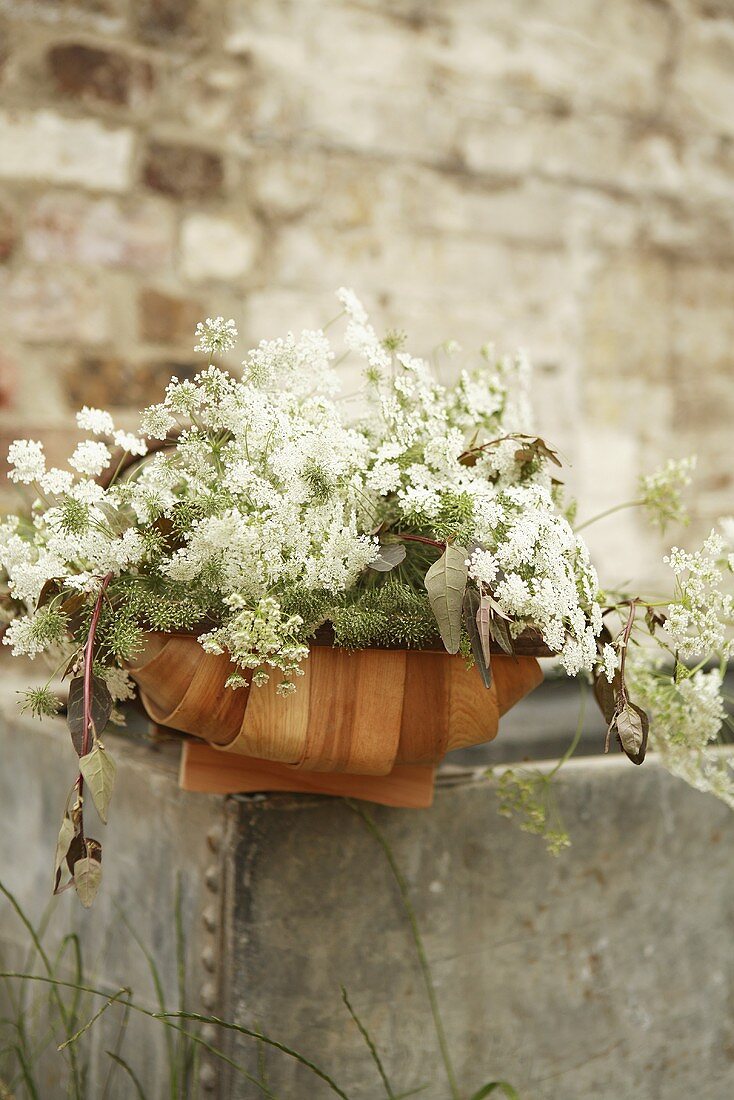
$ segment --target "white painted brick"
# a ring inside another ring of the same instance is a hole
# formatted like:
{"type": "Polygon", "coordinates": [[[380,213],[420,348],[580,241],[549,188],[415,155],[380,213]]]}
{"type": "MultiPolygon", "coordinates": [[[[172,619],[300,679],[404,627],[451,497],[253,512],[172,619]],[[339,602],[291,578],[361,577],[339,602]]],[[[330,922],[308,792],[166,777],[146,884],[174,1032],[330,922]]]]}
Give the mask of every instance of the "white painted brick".
{"type": "Polygon", "coordinates": [[[254,265],[258,249],[258,238],[256,224],[240,218],[236,221],[203,214],[193,214],[185,219],[182,227],[181,240],[182,264],[185,275],[192,281],[237,279],[249,273],[254,265]]]}
{"type": "Polygon", "coordinates": [[[31,112],[0,111],[0,178],[37,180],[63,184],[75,184],[87,189],[121,192],[129,186],[133,148],[133,131],[127,128],[109,129],[93,119],[68,118],[50,110],[31,112]]]}

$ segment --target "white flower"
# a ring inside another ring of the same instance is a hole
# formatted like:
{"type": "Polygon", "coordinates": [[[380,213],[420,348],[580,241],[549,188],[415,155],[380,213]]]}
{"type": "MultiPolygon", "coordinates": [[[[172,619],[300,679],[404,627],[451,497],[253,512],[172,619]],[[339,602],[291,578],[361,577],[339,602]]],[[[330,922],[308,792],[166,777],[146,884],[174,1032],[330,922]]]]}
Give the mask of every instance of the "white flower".
{"type": "Polygon", "coordinates": [[[368,322],[368,315],[363,305],[353,290],[345,287],[340,287],[336,295],[350,319],[359,324],[363,325],[368,322]]]}
{"type": "Polygon", "coordinates": [[[76,421],[78,426],[81,430],[88,431],[95,435],[111,435],[114,431],[114,423],[110,414],[103,410],[85,406],[76,415],[76,421]]]}
{"type": "Polygon", "coordinates": [[[685,521],[686,513],[682,498],[682,491],[691,484],[691,475],[696,466],[696,455],[679,460],[671,459],[662,467],[652,474],[640,478],[640,492],[642,500],[652,519],[663,529],[667,523],[685,521]]]}
{"type": "Polygon", "coordinates": [[[669,604],[666,629],[682,658],[687,659],[710,652],[719,653],[725,657],[734,654],[734,642],[730,636],[734,620],[732,596],[722,590],[723,568],[728,568],[724,556],[724,541],[716,530],[712,530],[700,549],[691,554],[675,546],[664,560],[670,567],[676,578],[677,597],[669,604]]]}
{"type": "Polygon", "coordinates": [[[467,562],[470,576],[482,583],[492,586],[497,578],[498,570],[497,561],[490,551],[476,549],[467,562]]]}
{"type": "Polygon", "coordinates": [[[8,452],[8,462],[13,468],[7,473],[10,480],[17,483],[29,484],[35,481],[39,481],[45,472],[46,467],[43,447],[42,443],[30,440],[16,440],[10,444],[8,452]]]}
{"type": "Polygon", "coordinates": [[[141,431],[147,436],[158,439],[165,439],[171,429],[175,427],[177,421],[164,404],[157,404],[146,409],[141,416],[141,431]]]}
{"type": "Polygon", "coordinates": [[[45,493],[57,495],[68,493],[73,485],[74,477],[71,472],[60,469],[56,467],[52,467],[41,477],[40,481],[41,487],[45,493]]]}
{"type": "Polygon", "coordinates": [[[221,316],[214,318],[208,318],[203,322],[199,322],[196,327],[195,336],[198,342],[193,350],[209,354],[223,353],[230,350],[235,344],[238,337],[238,332],[233,319],[226,320],[221,316]]]}
{"type": "Polygon", "coordinates": [[[143,440],[138,436],[134,434],[121,431],[116,431],[113,436],[114,444],[131,455],[140,456],[144,456],[147,452],[147,446],[143,440]]]}
{"type": "Polygon", "coordinates": [[[619,656],[616,650],[612,645],[607,643],[603,648],[599,665],[600,669],[606,677],[609,683],[613,681],[615,673],[619,666],[619,656]]]}
{"type": "Polygon", "coordinates": [[[76,470],[91,477],[96,477],[108,466],[111,460],[111,453],[109,449],[104,443],[91,440],[86,440],[79,443],[68,463],[76,470]]]}

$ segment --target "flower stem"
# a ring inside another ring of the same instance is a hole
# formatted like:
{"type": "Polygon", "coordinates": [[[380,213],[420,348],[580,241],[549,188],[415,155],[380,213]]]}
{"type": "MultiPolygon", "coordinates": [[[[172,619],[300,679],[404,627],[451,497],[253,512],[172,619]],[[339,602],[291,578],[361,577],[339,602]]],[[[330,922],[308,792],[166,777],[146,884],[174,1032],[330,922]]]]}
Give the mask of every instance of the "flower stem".
{"type": "Polygon", "coordinates": [[[397,537],[405,541],[410,541],[432,546],[443,551],[447,547],[445,542],[418,535],[413,535],[400,532],[396,532],[397,537]]]}
{"type": "MultiPolygon", "coordinates": [[[[94,646],[96,634],[106,590],[113,577],[113,573],[108,573],[102,580],[99,593],[96,600],[84,649],[83,716],[82,749],[81,756],[87,755],[90,748],[90,729],[92,725],[92,686],[94,646]]],[[[80,771],[76,783],[79,802],[82,798],[84,782],[83,777],[80,771]]],[[[80,834],[83,838],[83,821],[80,821],[80,834]]]]}
{"type": "Polygon", "coordinates": [[[452,1100],[462,1100],[447,1041],[435,987],[433,981],[427,954],[419,928],[416,914],[411,901],[407,882],[396,860],[392,850],[386,838],[379,829],[370,814],[349,798],[344,798],[346,803],[362,820],[367,830],[382,848],[397,886],[409,924],[426,988],[435,1030],[452,1100]]]}
{"type": "Polygon", "coordinates": [[[646,503],[643,499],[639,499],[621,503],[611,507],[591,517],[574,528],[575,532],[577,533],[594,523],[610,515],[625,509],[642,506],[646,503]]]}

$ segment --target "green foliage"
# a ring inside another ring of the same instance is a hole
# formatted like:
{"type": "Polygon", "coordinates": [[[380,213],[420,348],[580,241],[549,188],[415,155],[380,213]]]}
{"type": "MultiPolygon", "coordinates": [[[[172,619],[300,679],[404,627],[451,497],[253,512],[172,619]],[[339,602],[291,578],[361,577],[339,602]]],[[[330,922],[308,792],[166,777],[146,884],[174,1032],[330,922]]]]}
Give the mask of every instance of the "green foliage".
{"type": "Polygon", "coordinates": [[[180,583],[173,584],[162,577],[153,575],[142,575],[131,579],[126,583],[119,586],[115,594],[119,602],[116,606],[116,614],[123,615],[136,622],[144,629],[172,632],[186,632],[202,623],[220,603],[215,592],[203,582],[197,585],[184,586],[180,583]]]}
{"type": "Polygon", "coordinates": [[[535,769],[507,769],[500,776],[498,788],[500,802],[499,813],[503,816],[517,819],[522,830],[544,838],[549,854],[556,855],[571,844],[568,833],[562,826],[552,799],[552,781],[549,775],[535,769]]]}
{"type": "Polygon", "coordinates": [[[279,600],[285,616],[298,616],[302,619],[304,626],[304,638],[309,636],[329,617],[334,605],[334,595],[324,590],[314,590],[303,589],[286,591],[279,600]]]}
{"type": "Polygon", "coordinates": [[[426,594],[417,591],[409,585],[391,577],[384,582],[365,589],[356,600],[342,607],[333,609],[333,622],[337,644],[349,649],[358,649],[370,646],[416,648],[438,643],[439,637],[438,628],[426,594]]]}
{"type": "Polygon", "coordinates": [[[21,713],[27,712],[40,719],[47,717],[53,717],[58,714],[61,708],[61,703],[58,697],[46,686],[29,689],[20,693],[22,696],[21,713]]]}
{"type": "Polygon", "coordinates": [[[467,543],[473,538],[475,525],[474,508],[471,497],[466,493],[456,493],[448,492],[442,495],[439,511],[436,518],[432,520],[430,525],[435,538],[442,540],[452,539],[459,543],[467,543]]]}

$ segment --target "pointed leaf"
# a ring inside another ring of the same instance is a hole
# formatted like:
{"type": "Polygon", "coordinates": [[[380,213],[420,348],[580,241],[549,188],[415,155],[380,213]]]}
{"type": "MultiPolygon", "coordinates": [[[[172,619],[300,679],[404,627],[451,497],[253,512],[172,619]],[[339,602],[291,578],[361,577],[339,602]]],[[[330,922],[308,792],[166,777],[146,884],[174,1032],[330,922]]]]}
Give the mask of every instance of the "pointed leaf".
{"type": "Polygon", "coordinates": [[[95,806],[102,820],[106,825],[108,809],[113,790],[116,771],[116,764],[103,747],[101,743],[96,743],[91,752],[80,758],[79,767],[82,775],[90,791],[95,806]]]}
{"type": "Polygon", "coordinates": [[[485,664],[489,665],[491,660],[490,619],[491,619],[490,608],[490,598],[483,592],[481,596],[480,603],[476,615],[476,621],[481,643],[485,664]]]}
{"type": "Polygon", "coordinates": [[[58,836],[54,868],[54,893],[58,892],[62,870],[62,866],[68,854],[72,843],[75,837],[75,826],[70,816],[65,813],[58,836]]]}
{"type": "Polygon", "coordinates": [[[466,564],[467,552],[464,547],[449,543],[441,556],[429,569],[425,578],[425,585],[433,612],[436,619],[444,646],[449,653],[457,653],[460,647],[462,615],[462,604],[467,582],[468,572],[466,564]]]}
{"type": "Polygon", "coordinates": [[[469,584],[466,589],[463,604],[464,623],[471,642],[473,656],[485,687],[490,689],[492,681],[491,663],[485,659],[477,621],[477,614],[479,610],[480,599],[477,589],[469,584]]]}
{"type": "Polygon", "coordinates": [[[69,816],[65,815],[59,832],[56,849],[56,855],[54,869],[56,872],[60,869],[66,857],[75,834],[74,824],[69,816]]]}
{"type": "Polygon", "coordinates": [[[619,670],[617,669],[610,684],[604,672],[597,673],[594,682],[594,695],[607,724],[611,723],[614,716],[619,710],[618,701],[622,684],[619,670]]]}
{"type": "Polygon", "coordinates": [[[649,721],[643,709],[629,701],[616,719],[616,730],[624,752],[633,763],[640,765],[645,760],[649,728],[649,721]]]}
{"type": "Polygon", "coordinates": [[[102,873],[101,863],[90,856],[84,856],[74,863],[73,878],[74,886],[82,906],[89,909],[93,903],[101,883],[102,873]]]}
{"type": "Polygon", "coordinates": [[[502,650],[509,655],[514,655],[515,650],[512,637],[508,627],[507,622],[503,619],[493,616],[490,620],[489,627],[492,637],[502,650]]]}
{"type": "Polygon", "coordinates": [[[54,579],[47,579],[43,585],[37,601],[36,608],[38,610],[47,604],[54,596],[58,594],[60,590],[58,581],[54,579]]]}
{"type": "Polygon", "coordinates": [[[369,563],[369,567],[375,571],[386,572],[391,570],[401,563],[406,558],[406,550],[404,544],[400,543],[381,544],[378,555],[374,562],[369,563]]]}
{"type": "Polygon", "coordinates": [[[104,501],[96,505],[96,506],[103,514],[112,532],[117,535],[122,535],[130,527],[135,525],[136,517],[133,509],[126,503],[117,508],[108,502],[104,501]]]}
{"type": "MultiPolygon", "coordinates": [[[[77,676],[70,683],[67,710],[67,722],[77,754],[82,756],[84,731],[84,685],[83,676],[77,676]]],[[[92,676],[91,718],[95,733],[100,736],[106,726],[112,710],[113,702],[105,681],[97,676],[92,676]]]]}

